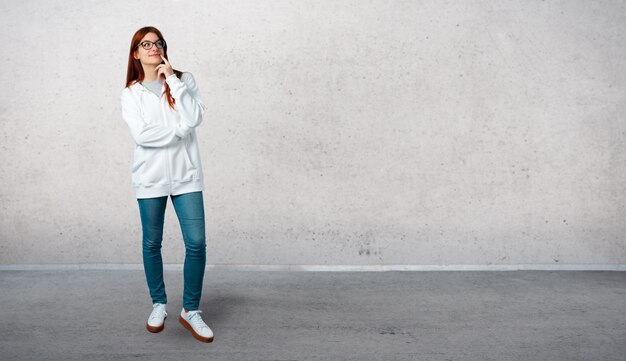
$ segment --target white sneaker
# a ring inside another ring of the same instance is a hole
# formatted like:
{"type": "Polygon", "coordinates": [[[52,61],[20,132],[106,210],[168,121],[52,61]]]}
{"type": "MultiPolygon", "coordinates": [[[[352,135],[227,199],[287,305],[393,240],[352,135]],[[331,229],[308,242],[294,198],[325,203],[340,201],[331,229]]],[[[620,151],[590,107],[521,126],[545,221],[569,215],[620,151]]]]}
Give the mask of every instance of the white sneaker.
{"type": "Polygon", "coordinates": [[[214,336],[212,331],[206,323],[202,319],[200,315],[203,311],[197,310],[186,312],[183,308],[179,317],[180,323],[192,333],[193,337],[200,341],[209,343],[213,341],[214,336]]]}
{"type": "Polygon", "coordinates": [[[148,319],[147,326],[147,330],[154,333],[161,332],[164,328],[164,322],[167,315],[166,308],[166,304],[156,303],[153,305],[153,309],[148,319]]]}

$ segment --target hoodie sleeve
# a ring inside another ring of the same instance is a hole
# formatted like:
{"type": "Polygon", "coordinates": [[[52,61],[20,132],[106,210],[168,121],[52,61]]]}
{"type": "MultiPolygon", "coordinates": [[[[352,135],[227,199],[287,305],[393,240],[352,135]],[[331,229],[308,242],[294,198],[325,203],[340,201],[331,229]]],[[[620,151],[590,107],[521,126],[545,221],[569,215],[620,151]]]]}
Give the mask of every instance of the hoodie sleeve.
{"type": "MultiPolygon", "coordinates": [[[[182,123],[190,128],[194,128],[200,125],[203,119],[203,116],[207,108],[204,104],[194,78],[192,74],[188,72],[184,72],[180,79],[174,74],[167,77],[166,80],[170,88],[170,93],[176,101],[176,110],[180,113],[182,123]]],[[[185,129],[182,125],[181,128],[185,129]]]]}
{"type": "Polygon", "coordinates": [[[160,125],[148,124],[144,122],[137,103],[133,98],[128,88],[125,88],[122,92],[121,99],[122,117],[129,127],[131,135],[137,145],[148,147],[165,147],[178,141],[185,136],[189,132],[189,128],[179,124],[177,127],[168,127],[160,125]]]}

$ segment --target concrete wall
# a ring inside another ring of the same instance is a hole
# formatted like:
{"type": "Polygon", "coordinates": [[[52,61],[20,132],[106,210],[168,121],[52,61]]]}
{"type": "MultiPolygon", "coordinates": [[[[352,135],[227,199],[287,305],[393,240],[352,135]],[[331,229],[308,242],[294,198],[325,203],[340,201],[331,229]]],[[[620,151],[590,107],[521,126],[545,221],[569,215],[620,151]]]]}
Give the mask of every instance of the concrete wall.
{"type": "MultiPolygon", "coordinates": [[[[626,45],[626,6],[624,1],[207,1],[6,1],[0,2],[0,96],[1,174],[0,265],[41,264],[141,263],[141,236],[138,209],[130,184],[132,140],[121,117],[119,97],[124,84],[129,42],[135,30],[148,24],[160,28],[168,42],[170,60],[175,68],[194,73],[210,111],[198,131],[206,178],[205,205],[207,217],[208,264],[249,265],[369,265],[626,264],[626,45]]],[[[181,263],[185,252],[172,204],[168,204],[163,252],[165,263],[181,263]]]]}

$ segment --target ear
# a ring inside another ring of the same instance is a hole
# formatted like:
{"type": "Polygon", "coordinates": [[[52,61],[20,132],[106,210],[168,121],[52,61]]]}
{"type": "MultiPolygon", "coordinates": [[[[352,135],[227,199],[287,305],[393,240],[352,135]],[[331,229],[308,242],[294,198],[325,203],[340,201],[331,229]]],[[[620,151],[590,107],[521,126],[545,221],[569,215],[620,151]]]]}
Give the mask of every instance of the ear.
{"type": "Polygon", "coordinates": [[[137,50],[136,49],[133,53],[133,57],[136,61],[137,60],[139,59],[137,50]]]}

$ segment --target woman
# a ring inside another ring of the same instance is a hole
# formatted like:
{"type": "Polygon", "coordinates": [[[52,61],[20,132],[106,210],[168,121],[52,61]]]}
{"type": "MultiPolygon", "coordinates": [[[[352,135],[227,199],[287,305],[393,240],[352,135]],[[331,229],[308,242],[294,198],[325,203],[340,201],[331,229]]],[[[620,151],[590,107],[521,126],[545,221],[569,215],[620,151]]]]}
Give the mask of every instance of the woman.
{"type": "Polygon", "coordinates": [[[153,27],[143,27],[134,34],[130,47],[126,85],[121,94],[122,115],[129,128],[135,144],[132,172],[132,183],[138,203],[142,227],[142,247],[144,268],[153,306],[147,324],[148,332],[160,332],[164,327],[167,300],[163,278],[163,267],[161,253],[164,217],[168,196],[171,197],[181,228],[185,246],[183,307],[178,320],[197,339],[204,342],[213,342],[213,332],[201,318],[199,307],[206,259],[205,227],[203,201],[203,175],[195,128],[201,124],[206,108],[203,103],[197,86],[191,73],[174,70],[167,58],[167,45],[160,31],[153,27]]]}

